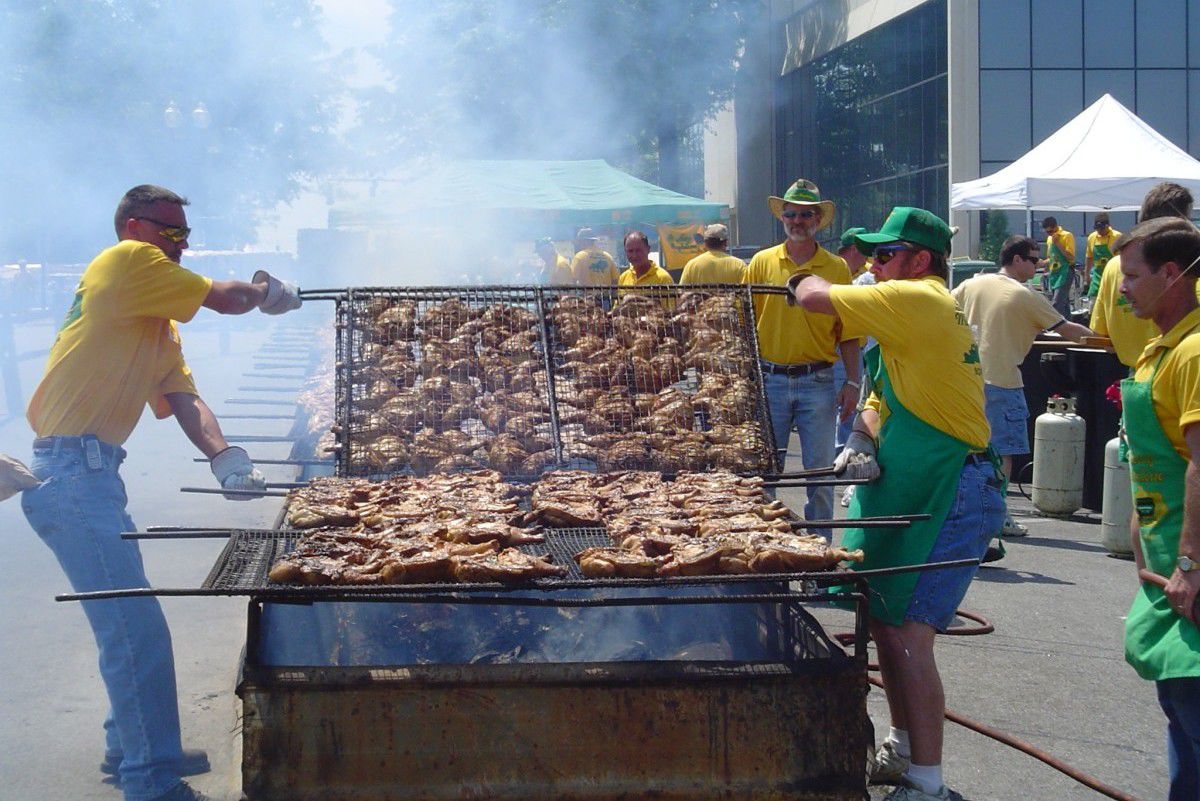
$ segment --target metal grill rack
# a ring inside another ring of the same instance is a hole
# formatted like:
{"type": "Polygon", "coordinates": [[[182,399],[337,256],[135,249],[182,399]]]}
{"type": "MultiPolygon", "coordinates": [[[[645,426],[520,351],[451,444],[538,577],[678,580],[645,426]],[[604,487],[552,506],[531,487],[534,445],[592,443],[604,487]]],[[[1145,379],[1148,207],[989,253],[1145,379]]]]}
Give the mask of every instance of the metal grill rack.
{"type": "Polygon", "coordinates": [[[402,473],[423,474],[490,467],[510,478],[532,478],[551,468],[687,470],[729,469],[744,472],[771,472],[777,463],[758,359],[751,290],[756,288],[715,285],[680,287],[481,287],[352,289],[331,298],[337,302],[336,421],[338,475],[380,477],[402,473]]]}

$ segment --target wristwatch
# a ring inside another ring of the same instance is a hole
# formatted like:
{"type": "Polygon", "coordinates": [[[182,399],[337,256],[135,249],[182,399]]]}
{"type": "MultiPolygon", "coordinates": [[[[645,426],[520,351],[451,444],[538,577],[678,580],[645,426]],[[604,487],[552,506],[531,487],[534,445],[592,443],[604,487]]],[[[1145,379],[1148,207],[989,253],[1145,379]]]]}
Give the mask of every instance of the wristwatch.
{"type": "Polygon", "coordinates": [[[1177,566],[1180,571],[1185,573],[1190,572],[1200,567],[1200,562],[1198,562],[1191,557],[1186,555],[1180,555],[1177,560],[1177,566]]]}

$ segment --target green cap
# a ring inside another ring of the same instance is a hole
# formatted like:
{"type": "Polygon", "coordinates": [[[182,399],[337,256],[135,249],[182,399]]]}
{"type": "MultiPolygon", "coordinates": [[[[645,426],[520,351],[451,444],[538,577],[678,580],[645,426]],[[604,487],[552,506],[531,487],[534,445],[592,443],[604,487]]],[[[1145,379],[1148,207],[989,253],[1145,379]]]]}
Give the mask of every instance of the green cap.
{"type": "Polygon", "coordinates": [[[844,249],[848,247],[856,245],[856,237],[861,234],[865,234],[869,231],[864,227],[852,227],[847,229],[841,234],[840,241],[840,249],[844,249]]]}
{"type": "Polygon", "coordinates": [[[951,238],[954,232],[942,219],[927,210],[911,207],[894,207],[878,233],[855,234],[855,243],[861,254],[872,256],[876,246],[901,241],[919,245],[944,255],[949,255],[951,238]]]}

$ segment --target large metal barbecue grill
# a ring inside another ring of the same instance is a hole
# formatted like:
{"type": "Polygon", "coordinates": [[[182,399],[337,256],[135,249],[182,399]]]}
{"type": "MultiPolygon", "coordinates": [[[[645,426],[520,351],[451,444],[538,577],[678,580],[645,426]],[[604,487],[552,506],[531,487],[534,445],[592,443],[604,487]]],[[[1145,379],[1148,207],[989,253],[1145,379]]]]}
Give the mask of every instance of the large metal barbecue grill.
{"type": "MultiPolygon", "coordinates": [[[[569,568],[567,575],[518,584],[472,583],[309,585],[271,583],[267,571],[301,542],[306,532],[284,528],[286,507],[273,529],[140,531],[129,538],[223,537],[228,541],[201,588],[120,590],[59,596],[60,600],[93,600],[121,595],[248,596],[247,644],[241,679],[244,793],[249,801],[437,799],[862,799],[865,790],[864,758],[872,736],[865,714],[868,580],[876,571],[599,579],[582,576],[572,557],[587,547],[613,544],[606,528],[546,528],[545,541],[519,546],[569,568]],[[806,607],[832,602],[853,608],[855,637],[849,653],[829,638],[806,607]]],[[[337,473],[346,479],[494,468],[511,484],[530,482],[547,469],[648,470],[670,474],[719,470],[768,476],[776,486],[799,486],[813,477],[780,475],[759,367],[752,301],[765,287],[546,288],[326,289],[304,296],[336,303],[335,401],[337,473]],[[589,336],[619,345],[601,352],[589,336]]],[[[911,521],[893,517],[854,524],[901,528],[911,521]]],[[[805,521],[792,516],[793,527],[846,521],[805,521]]]]}
{"type": "Polygon", "coordinates": [[[400,289],[371,287],[336,294],[337,474],[374,477],[490,467],[509,477],[533,477],[553,467],[660,470],[665,473],[719,468],[756,473],[772,472],[778,463],[759,370],[751,288],[715,285],[691,287],[573,288],[513,287],[400,289]]]}

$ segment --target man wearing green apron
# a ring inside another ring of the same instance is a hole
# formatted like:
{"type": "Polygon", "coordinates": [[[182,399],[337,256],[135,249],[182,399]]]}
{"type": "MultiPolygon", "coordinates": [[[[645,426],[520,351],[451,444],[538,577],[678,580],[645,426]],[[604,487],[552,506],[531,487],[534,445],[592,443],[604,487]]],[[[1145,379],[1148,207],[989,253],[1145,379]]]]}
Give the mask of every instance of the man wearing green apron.
{"type": "Polygon", "coordinates": [[[1055,217],[1047,215],[1042,222],[1042,227],[1047,236],[1045,248],[1045,262],[1048,272],[1049,288],[1052,293],[1052,305],[1066,318],[1070,319],[1070,290],[1072,282],[1076,252],[1074,235],[1059,226],[1055,217]]]}
{"type": "Polygon", "coordinates": [[[1200,268],[1200,232],[1186,219],[1162,218],[1141,223],[1116,243],[1123,276],[1121,291],[1139,318],[1152,320],[1161,335],[1148,342],[1131,378],[1122,382],[1123,421],[1129,448],[1134,511],[1131,521],[1131,539],[1137,565],[1167,579],[1165,588],[1144,581],[1135,596],[1125,624],[1125,657],[1141,677],[1155,681],[1159,701],[1168,721],[1168,759],[1171,777],[1170,801],[1200,798],[1200,631],[1197,627],[1196,603],[1200,580],[1200,424],[1200,308],[1196,296],[1196,278],[1200,268]]]}
{"type": "MultiPolygon", "coordinates": [[[[842,545],[865,550],[864,569],[982,558],[991,537],[1002,525],[1005,510],[997,461],[988,451],[990,432],[984,410],[983,384],[978,349],[964,317],[946,287],[951,230],[938,216],[919,208],[894,208],[879,232],[856,235],[857,248],[873,256],[882,281],[875,286],[834,286],[816,276],[800,274],[790,282],[797,302],[807,311],[837,316],[845,337],[873,336],[879,343],[866,354],[871,393],[835,466],[846,477],[879,479],[856,488],[849,517],[927,512],[932,517],[900,532],[847,528],[842,545]]],[[[870,631],[875,641],[893,727],[880,749],[873,781],[900,784],[886,797],[890,801],[917,801],[962,799],[942,782],[941,761],[945,698],[934,658],[935,635],[948,627],[978,567],[974,566],[893,575],[871,581],[870,631]]]]}
{"type": "Polygon", "coordinates": [[[1085,275],[1090,275],[1090,281],[1086,296],[1094,300],[1098,295],[1104,267],[1112,257],[1114,243],[1122,234],[1111,227],[1109,215],[1104,212],[1098,212],[1095,217],[1093,233],[1088,234],[1085,252],[1085,275]]]}

